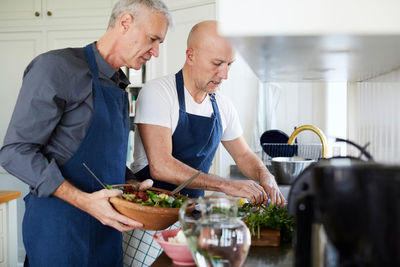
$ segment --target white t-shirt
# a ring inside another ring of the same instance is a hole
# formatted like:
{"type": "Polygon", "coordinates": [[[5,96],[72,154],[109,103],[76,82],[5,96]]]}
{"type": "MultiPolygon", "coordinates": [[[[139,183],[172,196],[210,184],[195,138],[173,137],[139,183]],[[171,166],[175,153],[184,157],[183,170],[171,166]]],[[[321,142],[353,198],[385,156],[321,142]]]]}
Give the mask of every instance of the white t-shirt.
{"type": "MultiPolygon", "coordinates": [[[[151,124],[170,128],[173,135],[179,119],[179,104],[176,86],[175,75],[171,74],[166,76],[149,81],[145,85],[140,91],[136,104],[135,119],[135,124],[151,124]]],[[[223,134],[222,135],[222,141],[226,141],[233,140],[241,136],[243,132],[240,123],[238,115],[231,101],[225,96],[218,91],[215,95],[215,97],[219,110],[222,123],[223,134]]],[[[187,113],[208,117],[211,117],[213,110],[211,101],[208,95],[201,104],[196,103],[185,87],[184,91],[186,110],[187,113]]],[[[135,127],[134,161],[131,166],[133,172],[135,173],[139,171],[143,168],[148,165],[146,154],[136,126],[135,127]]]]}

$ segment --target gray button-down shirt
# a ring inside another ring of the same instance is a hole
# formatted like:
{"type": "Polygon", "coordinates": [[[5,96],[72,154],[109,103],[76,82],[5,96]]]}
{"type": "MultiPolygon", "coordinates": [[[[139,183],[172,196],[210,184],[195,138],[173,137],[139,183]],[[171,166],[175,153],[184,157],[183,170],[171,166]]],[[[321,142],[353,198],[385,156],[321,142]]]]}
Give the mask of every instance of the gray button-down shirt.
{"type": "MultiPolygon", "coordinates": [[[[74,154],[84,137],[89,126],[93,112],[92,78],[86,60],[83,48],[68,48],[59,50],[53,50],[38,56],[29,64],[24,73],[23,82],[11,120],[4,140],[4,144],[0,151],[0,162],[4,169],[29,185],[32,193],[40,197],[46,197],[52,194],[65,179],[58,168],[63,164],[74,154]]],[[[100,84],[106,86],[125,88],[130,82],[121,70],[117,72],[102,58],[97,49],[95,43],[92,44],[98,68],[100,84]]]]}

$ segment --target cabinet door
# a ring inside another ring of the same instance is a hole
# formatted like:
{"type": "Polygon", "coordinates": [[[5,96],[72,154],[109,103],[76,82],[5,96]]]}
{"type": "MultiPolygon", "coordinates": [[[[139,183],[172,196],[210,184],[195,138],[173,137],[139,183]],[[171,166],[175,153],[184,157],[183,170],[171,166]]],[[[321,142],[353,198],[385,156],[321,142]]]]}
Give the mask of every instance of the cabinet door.
{"type": "Polygon", "coordinates": [[[5,215],[6,209],[5,210],[6,204],[4,203],[1,204],[0,205],[0,267],[7,266],[8,266],[7,251],[7,246],[6,241],[7,243],[6,222],[6,213],[5,215]]]}
{"type": "Polygon", "coordinates": [[[41,0],[0,0],[0,20],[6,19],[9,20],[26,19],[30,19],[41,16],[41,0]]]}
{"type": "Polygon", "coordinates": [[[42,36],[41,32],[2,33],[0,32],[0,61],[5,66],[1,68],[0,75],[1,86],[0,95],[0,144],[2,144],[14,107],[22,83],[22,79],[24,70],[30,61],[42,51],[42,44],[41,40],[42,36]]]}
{"type": "Polygon", "coordinates": [[[109,17],[111,13],[112,8],[116,0],[67,0],[69,1],[61,0],[43,0],[43,11],[46,17],[62,18],[63,17],[91,17],[104,16],[109,17]]]}
{"type": "Polygon", "coordinates": [[[95,29],[91,30],[60,30],[48,31],[47,36],[47,50],[59,49],[69,47],[82,47],[94,41],[97,41],[104,33],[106,29],[95,29]]]}
{"type": "Polygon", "coordinates": [[[215,4],[207,4],[188,8],[175,10],[171,12],[174,23],[174,27],[168,30],[166,38],[164,42],[160,47],[159,56],[158,58],[153,58],[148,64],[146,76],[146,80],[152,79],[158,77],[168,74],[177,72],[184,64],[186,56],[185,52],[186,50],[186,43],[187,37],[192,27],[197,23],[201,21],[215,19],[216,13],[215,4]]]}

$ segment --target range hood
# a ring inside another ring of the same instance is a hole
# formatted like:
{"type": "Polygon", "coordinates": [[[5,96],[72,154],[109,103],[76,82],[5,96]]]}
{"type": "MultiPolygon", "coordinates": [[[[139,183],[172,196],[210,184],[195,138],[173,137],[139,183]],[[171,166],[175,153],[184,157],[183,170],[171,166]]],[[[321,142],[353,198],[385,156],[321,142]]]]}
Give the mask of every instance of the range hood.
{"type": "Polygon", "coordinates": [[[363,81],[373,78],[400,68],[400,17],[397,13],[400,9],[400,1],[396,0],[263,0],[242,1],[219,0],[217,4],[217,17],[221,34],[227,37],[235,48],[247,62],[261,81],[272,82],[352,82],[363,81]]]}

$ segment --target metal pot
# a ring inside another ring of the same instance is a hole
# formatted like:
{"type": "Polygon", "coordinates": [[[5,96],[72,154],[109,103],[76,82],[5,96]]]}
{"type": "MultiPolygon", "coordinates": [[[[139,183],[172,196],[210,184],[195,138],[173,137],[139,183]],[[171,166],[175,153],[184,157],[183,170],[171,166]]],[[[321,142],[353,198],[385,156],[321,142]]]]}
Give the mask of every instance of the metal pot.
{"type": "Polygon", "coordinates": [[[278,184],[283,184],[290,185],[305,168],[317,160],[303,158],[299,157],[276,157],[272,159],[272,166],[274,170],[275,177],[278,184]]]}

